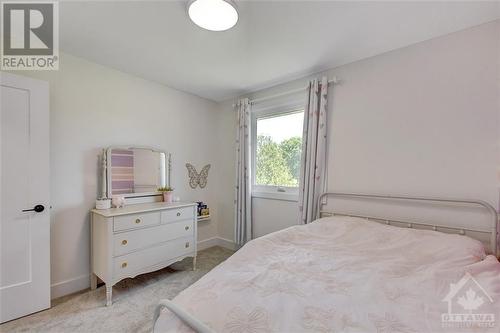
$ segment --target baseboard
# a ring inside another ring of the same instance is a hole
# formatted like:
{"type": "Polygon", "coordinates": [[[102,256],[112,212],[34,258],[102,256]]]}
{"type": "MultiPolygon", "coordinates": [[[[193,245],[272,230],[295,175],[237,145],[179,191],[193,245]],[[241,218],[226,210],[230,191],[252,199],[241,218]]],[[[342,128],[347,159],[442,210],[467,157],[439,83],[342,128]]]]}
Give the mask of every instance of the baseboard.
{"type": "Polygon", "coordinates": [[[225,248],[235,251],[236,249],[236,245],[232,240],[224,239],[226,238],[217,237],[218,241],[218,245],[225,248]]]}
{"type": "Polygon", "coordinates": [[[198,242],[198,250],[203,250],[212,247],[216,246],[220,246],[231,250],[235,250],[236,246],[234,242],[230,240],[224,238],[218,237],[211,237],[213,238],[206,239],[198,242]]]}
{"type": "MultiPolygon", "coordinates": [[[[81,276],[63,281],[55,283],[51,285],[51,299],[54,299],[84,290],[90,288],[90,275],[81,275],[81,276]]],[[[199,251],[216,246],[220,246],[232,250],[236,249],[235,243],[232,241],[224,238],[218,237],[213,237],[208,239],[204,240],[198,242],[197,246],[199,251]]]]}
{"type": "Polygon", "coordinates": [[[90,287],[90,275],[81,275],[81,276],[67,280],[55,283],[51,285],[51,299],[59,298],[60,297],[74,293],[79,291],[84,290],[90,287]]]}
{"type": "Polygon", "coordinates": [[[206,249],[218,245],[218,238],[216,237],[212,237],[198,242],[197,245],[197,249],[198,251],[206,249]]]}

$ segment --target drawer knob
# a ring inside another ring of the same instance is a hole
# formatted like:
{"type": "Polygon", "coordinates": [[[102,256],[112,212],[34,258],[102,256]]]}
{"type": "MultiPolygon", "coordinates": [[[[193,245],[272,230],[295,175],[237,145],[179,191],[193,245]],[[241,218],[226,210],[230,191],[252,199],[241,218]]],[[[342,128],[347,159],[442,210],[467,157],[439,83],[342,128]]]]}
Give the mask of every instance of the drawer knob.
{"type": "Polygon", "coordinates": [[[126,268],[127,266],[127,262],[123,262],[121,266],[122,268],[126,268]]]}
{"type": "Polygon", "coordinates": [[[189,242],[186,242],[185,244],[185,248],[188,248],[189,246],[189,242]]]}
{"type": "Polygon", "coordinates": [[[122,242],[122,245],[127,245],[128,241],[127,243],[127,240],[122,240],[121,244],[122,242]]]}
{"type": "Polygon", "coordinates": [[[180,215],[181,217],[181,213],[179,211],[176,215],[179,217],[180,215]]]}
{"type": "Polygon", "coordinates": [[[138,224],[142,221],[138,218],[138,219],[135,220],[135,223],[138,224]]]}
{"type": "Polygon", "coordinates": [[[189,230],[189,226],[185,226],[185,229],[186,231],[189,230]]]}

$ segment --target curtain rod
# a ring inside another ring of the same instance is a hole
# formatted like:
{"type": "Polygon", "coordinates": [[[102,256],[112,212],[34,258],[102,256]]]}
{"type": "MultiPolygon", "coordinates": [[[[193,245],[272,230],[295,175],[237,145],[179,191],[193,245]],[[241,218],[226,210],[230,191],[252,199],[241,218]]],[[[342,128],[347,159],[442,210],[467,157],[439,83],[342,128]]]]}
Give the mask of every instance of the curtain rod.
{"type": "MultiPolygon", "coordinates": [[[[306,86],[301,88],[300,88],[273,95],[260,98],[257,98],[249,101],[251,105],[252,104],[264,101],[271,99],[273,99],[292,94],[300,92],[309,88],[310,87],[306,86]]],[[[333,85],[340,83],[340,80],[335,76],[330,80],[328,80],[328,84],[335,84],[333,85]]],[[[236,107],[237,104],[234,104],[231,106],[236,107]]]]}

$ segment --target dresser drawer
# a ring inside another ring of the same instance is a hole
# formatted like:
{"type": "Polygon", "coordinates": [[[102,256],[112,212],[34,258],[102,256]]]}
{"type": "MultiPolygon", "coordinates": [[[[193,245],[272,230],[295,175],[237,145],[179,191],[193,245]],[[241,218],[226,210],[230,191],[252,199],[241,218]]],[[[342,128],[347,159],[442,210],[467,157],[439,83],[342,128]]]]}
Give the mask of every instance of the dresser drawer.
{"type": "Polygon", "coordinates": [[[192,207],[185,207],[183,208],[171,209],[163,211],[162,212],[161,220],[163,224],[168,223],[170,223],[182,220],[190,219],[194,219],[194,208],[192,207]]]}
{"type": "Polygon", "coordinates": [[[161,245],[156,246],[138,251],[118,257],[113,258],[113,280],[116,281],[126,277],[133,277],[148,268],[176,258],[185,255],[193,253],[194,249],[194,237],[190,237],[186,238],[182,238],[170,241],[161,245]]]}
{"type": "Polygon", "coordinates": [[[161,220],[161,212],[151,212],[149,213],[144,213],[119,216],[114,217],[113,228],[114,231],[121,231],[131,229],[141,228],[149,226],[159,225],[161,220]]]}
{"type": "Polygon", "coordinates": [[[129,231],[113,235],[113,241],[114,245],[113,256],[119,256],[128,253],[160,243],[179,238],[185,238],[193,235],[194,231],[194,224],[193,220],[184,220],[186,221],[181,221],[144,229],[129,231]]]}

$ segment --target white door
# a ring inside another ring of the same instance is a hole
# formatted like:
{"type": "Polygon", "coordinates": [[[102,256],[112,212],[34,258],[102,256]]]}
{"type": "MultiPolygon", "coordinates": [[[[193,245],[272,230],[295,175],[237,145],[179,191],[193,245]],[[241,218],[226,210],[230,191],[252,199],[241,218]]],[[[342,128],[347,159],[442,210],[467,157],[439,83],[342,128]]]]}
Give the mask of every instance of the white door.
{"type": "Polygon", "coordinates": [[[1,174],[0,209],[0,322],[8,321],[50,307],[50,224],[49,181],[49,106],[48,83],[16,75],[0,72],[0,149],[1,159],[0,170],[1,174]]]}

